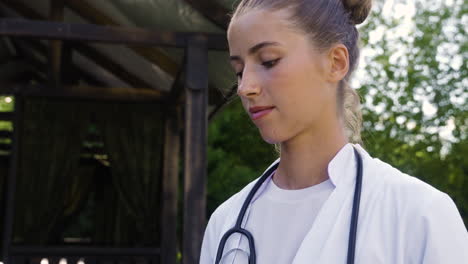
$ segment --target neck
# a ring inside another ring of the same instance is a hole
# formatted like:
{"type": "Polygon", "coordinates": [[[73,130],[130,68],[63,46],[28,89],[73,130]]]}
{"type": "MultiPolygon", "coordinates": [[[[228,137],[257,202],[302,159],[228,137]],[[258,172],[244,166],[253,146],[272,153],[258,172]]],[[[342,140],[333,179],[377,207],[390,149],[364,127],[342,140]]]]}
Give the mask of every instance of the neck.
{"type": "Polygon", "coordinates": [[[283,189],[300,189],[321,183],[329,178],[328,171],[328,165],[342,147],[348,143],[343,129],[339,125],[337,129],[324,129],[322,133],[306,133],[297,136],[287,141],[281,143],[281,159],[280,164],[273,178],[276,185],[283,189]]]}

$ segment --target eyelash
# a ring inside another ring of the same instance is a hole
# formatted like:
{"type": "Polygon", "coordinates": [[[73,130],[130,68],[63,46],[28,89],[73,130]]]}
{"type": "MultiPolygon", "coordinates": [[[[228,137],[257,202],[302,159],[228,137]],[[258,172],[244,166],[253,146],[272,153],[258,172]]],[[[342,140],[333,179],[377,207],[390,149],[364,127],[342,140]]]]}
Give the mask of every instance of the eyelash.
{"type": "Polygon", "coordinates": [[[266,67],[267,68],[271,68],[275,66],[280,59],[275,59],[273,60],[267,61],[262,63],[262,65],[266,67]]]}
{"type": "MultiPolygon", "coordinates": [[[[275,59],[273,60],[267,61],[262,63],[262,64],[265,68],[269,69],[273,67],[278,63],[280,59],[275,59]]],[[[243,77],[242,76],[243,71],[239,71],[241,72],[237,72],[236,75],[239,79],[243,77]]]]}

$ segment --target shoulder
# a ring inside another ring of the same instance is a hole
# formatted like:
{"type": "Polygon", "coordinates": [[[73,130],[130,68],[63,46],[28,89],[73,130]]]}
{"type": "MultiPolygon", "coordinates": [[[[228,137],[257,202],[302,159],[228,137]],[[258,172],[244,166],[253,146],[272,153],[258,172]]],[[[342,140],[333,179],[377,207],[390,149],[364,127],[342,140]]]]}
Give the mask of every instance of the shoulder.
{"type": "Polygon", "coordinates": [[[452,199],[445,193],[439,190],[427,183],[417,178],[403,172],[385,162],[371,156],[363,151],[364,172],[363,189],[363,196],[367,201],[363,201],[373,213],[377,214],[391,222],[403,226],[407,225],[412,226],[415,222],[424,223],[439,221],[444,221],[447,223],[454,221],[463,225],[461,217],[452,199]]]}
{"type": "Polygon", "coordinates": [[[415,207],[420,208],[436,199],[441,199],[441,197],[447,197],[447,195],[425,182],[413,176],[407,174],[389,164],[367,154],[364,158],[364,171],[365,179],[369,182],[368,191],[373,192],[378,196],[389,201],[400,204],[405,207],[415,207]]]}
{"type": "Polygon", "coordinates": [[[445,193],[415,177],[411,176],[376,158],[370,157],[367,153],[363,152],[364,171],[363,192],[363,201],[368,212],[362,216],[382,229],[392,227],[386,236],[396,241],[400,241],[399,245],[406,254],[411,263],[440,263],[467,263],[468,257],[468,233],[458,210],[452,199],[445,193]]]}
{"type": "Polygon", "coordinates": [[[364,159],[365,167],[368,171],[364,174],[368,180],[367,193],[367,198],[371,200],[369,203],[373,205],[387,217],[393,219],[400,225],[404,225],[411,226],[412,231],[416,231],[415,224],[426,230],[420,230],[423,234],[428,234],[429,229],[437,229],[445,226],[450,225],[457,230],[466,236],[466,229],[456,206],[452,199],[445,193],[415,177],[411,176],[376,158],[373,158],[368,155],[364,159]]]}

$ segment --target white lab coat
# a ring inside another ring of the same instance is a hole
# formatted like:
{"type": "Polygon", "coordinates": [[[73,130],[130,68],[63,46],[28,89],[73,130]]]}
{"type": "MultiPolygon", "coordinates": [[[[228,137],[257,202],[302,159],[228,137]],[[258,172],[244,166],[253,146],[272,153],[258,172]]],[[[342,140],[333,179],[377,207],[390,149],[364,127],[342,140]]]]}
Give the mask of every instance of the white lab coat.
{"type": "MultiPolygon", "coordinates": [[[[354,145],[362,156],[363,162],[363,182],[357,234],[355,264],[376,264],[380,263],[399,264],[468,264],[468,234],[456,206],[448,195],[415,178],[402,173],[389,165],[377,159],[370,157],[368,153],[358,145],[354,145]]],[[[329,165],[329,176],[335,186],[334,190],[323,206],[295,256],[293,264],[319,263],[330,264],[346,264],[349,231],[355,182],[355,177],[339,177],[347,171],[356,172],[354,153],[351,152],[338,162],[340,166],[329,165]]],[[[212,214],[205,232],[200,259],[200,264],[210,264],[214,263],[219,242],[224,233],[233,227],[244,200],[256,181],[255,180],[225,202],[212,214]]],[[[247,238],[234,233],[227,241],[224,251],[222,263],[247,263],[243,252],[248,252],[247,238]]],[[[243,221],[243,228],[249,216],[249,208],[243,221]]],[[[265,182],[252,201],[262,193],[265,182]]],[[[257,263],[261,264],[285,264],[283,263],[257,263]]]]}

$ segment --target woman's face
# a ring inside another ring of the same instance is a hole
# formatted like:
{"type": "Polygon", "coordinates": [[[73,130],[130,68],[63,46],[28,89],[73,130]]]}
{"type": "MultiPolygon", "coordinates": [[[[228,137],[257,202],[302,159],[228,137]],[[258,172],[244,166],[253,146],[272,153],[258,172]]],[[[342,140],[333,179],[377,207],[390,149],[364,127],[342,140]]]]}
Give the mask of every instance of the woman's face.
{"type": "Polygon", "coordinates": [[[237,75],[238,81],[238,94],[245,109],[260,132],[264,140],[270,143],[281,143],[303,135],[319,136],[321,126],[331,118],[337,118],[336,109],[336,83],[330,81],[328,70],[330,66],[330,59],[326,52],[320,51],[316,48],[306,34],[294,29],[292,25],[288,23],[289,11],[252,10],[232,20],[228,33],[228,39],[231,59],[231,63],[237,75]]]}

